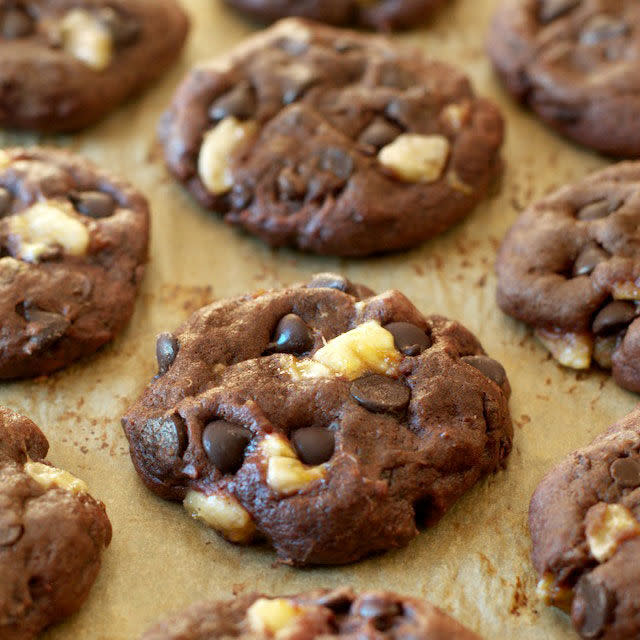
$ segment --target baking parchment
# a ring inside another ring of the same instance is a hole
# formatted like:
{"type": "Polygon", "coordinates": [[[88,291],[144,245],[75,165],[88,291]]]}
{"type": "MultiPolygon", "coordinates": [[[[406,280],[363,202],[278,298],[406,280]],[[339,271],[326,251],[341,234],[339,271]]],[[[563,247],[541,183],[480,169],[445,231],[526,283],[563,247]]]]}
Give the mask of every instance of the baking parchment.
{"type": "MultiPolygon", "coordinates": [[[[621,390],[604,373],[577,373],[559,368],[524,326],[504,316],[496,307],[493,265],[497,244],[524,205],[552,189],[607,164],[605,160],[563,141],[514,104],[500,87],[484,52],[485,30],[498,0],[453,0],[427,28],[393,37],[420,47],[430,54],[461,66],[471,75],[478,90],[498,101],[506,117],[505,174],[490,199],[454,229],[413,251],[361,261],[306,256],[289,250],[272,250],[201,209],[166,173],[155,137],[157,121],[183,74],[196,62],[224,51],[259,27],[226,8],[220,0],[182,0],[192,19],[192,34],[182,59],[156,86],[97,126],[79,135],[43,138],[39,141],[71,148],[126,176],[149,197],[152,207],[152,254],[133,320],[124,334],[98,354],[46,379],[0,385],[0,402],[31,417],[42,427],[51,444],[49,459],[86,480],[95,496],[105,501],[115,534],[90,597],[77,615],[45,634],[46,640],[133,640],[156,619],[199,599],[225,597],[248,590],[285,594],[316,587],[384,588],[427,598],[487,638],[563,639],[576,637],[565,616],[537,601],[525,517],[531,493],[544,473],[570,451],[584,444],[632,409],[639,397],[621,390]],[[119,419],[155,372],[154,336],[175,327],[193,310],[212,300],[301,280],[317,270],[336,270],[379,291],[393,287],[401,289],[426,313],[438,312],[459,320],[479,336],[487,352],[505,364],[513,389],[511,405],[516,437],[507,470],[480,482],[436,525],[406,547],[348,567],[300,570],[274,565],[275,555],[269,550],[233,546],[188,517],[180,505],[162,501],[143,488],[132,467],[119,419]]],[[[0,145],[34,144],[36,136],[0,132],[0,145]]]]}

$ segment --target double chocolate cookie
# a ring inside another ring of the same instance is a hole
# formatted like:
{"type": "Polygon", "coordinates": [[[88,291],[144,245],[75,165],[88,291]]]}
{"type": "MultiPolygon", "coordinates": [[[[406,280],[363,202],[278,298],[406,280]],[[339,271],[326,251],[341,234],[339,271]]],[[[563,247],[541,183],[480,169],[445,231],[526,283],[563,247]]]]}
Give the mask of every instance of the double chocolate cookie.
{"type": "Polygon", "coordinates": [[[563,134],[585,145],[604,153],[624,157],[640,157],[640,76],[637,71],[640,64],[640,4],[635,0],[506,0],[495,15],[488,41],[488,47],[492,60],[510,92],[533,109],[544,121],[563,134]]]}
{"type": "Polygon", "coordinates": [[[188,30],[188,21],[180,6],[172,0],[4,0],[0,4],[0,127],[28,128],[46,132],[72,131],[93,124],[126,99],[163,73],[180,53],[188,30]]]}
{"type": "Polygon", "coordinates": [[[326,27],[290,18],[252,38],[227,55],[193,70],[179,89],[159,128],[169,169],[205,207],[222,213],[227,221],[240,226],[274,246],[290,245],[316,253],[356,256],[407,248],[444,231],[470,212],[485,194],[500,165],[499,152],[503,136],[503,122],[495,106],[487,101],[476,97],[467,78],[449,65],[424,59],[418,52],[397,48],[385,39],[326,27]]]}
{"type": "Polygon", "coordinates": [[[503,464],[511,448],[512,428],[508,408],[509,385],[502,365],[486,356],[476,338],[458,323],[439,316],[424,317],[398,290],[378,295],[335,274],[319,274],[307,284],[215,303],[198,311],[174,334],[162,334],[157,341],[158,375],[122,419],[136,469],[147,486],[165,499],[182,500],[187,511],[233,542],[246,544],[264,539],[275,548],[282,562],[299,565],[349,563],[373,553],[408,544],[420,527],[435,523],[468,488],[503,464]]]}
{"type": "Polygon", "coordinates": [[[626,640],[640,637],[640,562],[640,410],[636,409],[585,448],[575,452],[547,475],[537,488],[530,505],[529,523],[533,542],[533,562],[540,576],[539,591],[548,603],[570,611],[574,625],[583,638],[597,638],[603,640],[626,640]]]}
{"type": "Polygon", "coordinates": [[[15,378],[47,374],[82,356],[92,353],[115,336],[130,318],[147,256],[149,217],[146,199],[127,183],[104,172],[85,159],[62,151],[32,148],[0,150],[0,327],[0,378],[15,378]]]}
{"type": "Polygon", "coordinates": [[[48,449],[47,439],[34,423],[8,409],[0,407],[0,637],[4,640],[31,640],[44,628],[74,613],[84,602],[99,571],[102,553],[111,541],[111,527],[103,504],[90,496],[85,483],[67,472],[54,467],[44,460],[48,449]]]}
{"type": "Polygon", "coordinates": [[[498,303],[505,312],[535,327],[536,335],[562,365],[578,369],[588,369],[593,359],[601,368],[610,369],[617,384],[634,391],[640,391],[640,327],[638,302],[640,298],[640,162],[616,165],[588,177],[578,184],[565,187],[534,204],[524,211],[509,231],[500,249],[497,262],[498,286],[498,303]]]}
{"type": "Polygon", "coordinates": [[[231,601],[217,601],[194,605],[184,612],[155,626],[142,636],[142,640],[208,640],[212,638],[242,638],[259,640],[276,637],[296,638],[296,640],[312,640],[316,638],[356,638],[365,640],[479,640],[479,636],[464,627],[437,608],[424,601],[387,592],[369,592],[357,595],[351,589],[344,588],[331,591],[321,590],[294,596],[280,597],[262,596],[254,594],[239,597],[231,601]]]}
{"type": "Polygon", "coordinates": [[[438,7],[444,4],[444,0],[268,0],[225,0],[228,4],[261,21],[269,22],[290,16],[295,16],[319,21],[339,26],[355,25],[385,31],[414,27],[423,22],[433,14],[438,7]]]}

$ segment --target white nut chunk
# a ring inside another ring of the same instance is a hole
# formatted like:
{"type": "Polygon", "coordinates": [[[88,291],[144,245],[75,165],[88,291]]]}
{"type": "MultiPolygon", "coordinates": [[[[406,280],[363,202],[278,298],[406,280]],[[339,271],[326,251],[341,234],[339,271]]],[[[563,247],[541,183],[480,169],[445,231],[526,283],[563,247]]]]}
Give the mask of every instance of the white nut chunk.
{"type": "Polygon", "coordinates": [[[257,124],[252,121],[241,122],[232,116],[223,119],[211,129],[205,133],[198,157],[198,175],[208,191],[215,195],[221,195],[229,191],[233,184],[230,168],[230,160],[234,152],[243,141],[257,132],[257,124]]]}
{"type": "Polygon", "coordinates": [[[101,71],[107,68],[111,62],[113,55],[113,41],[110,30],[90,12],[83,9],[77,8],[68,12],[60,24],[60,29],[63,49],[88,66],[97,71],[101,71]]]}
{"type": "Polygon", "coordinates": [[[304,608],[294,604],[288,600],[283,598],[268,599],[266,598],[260,598],[253,603],[247,612],[247,618],[251,631],[264,635],[272,635],[276,638],[281,638],[290,630],[295,626],[295,624],[304,613],[304,608]]]}
{"type": "Polygon", "coordinates": [[[206,495],[198,491],[189,490],[183,502],[184,507],[191,516],[201,521],[218,532],[231,542],[240,543],[248,543],[255,534],[255,525],[246,509],[241,505],[235,497],[227,494],[218,494],[206,495]]]}
{"type": "Polygon", "coordinates": [[[591,359],[593,351],[593,339],[588,335],[568,332],[564,333],[542,329],[536,329],[535,334],[538,339],[550,352],[554,359],[562,365],[573,369],[580,370],[588,369],[591,364],[591,359]]]}
{"type": "Polygon", "coordinates": [[[632,281],[628,281],[626,282],[619,282],[614,284],[612,288],[612,295],[615,300],[627,300],[640,301],[640,285],[632,281]]]}
{"type": "Polygon", "coordinates": [[[408,182],[434,182],[440,178],[447,163],[450,149],[450,144],[446,137],[438,135],[401,134],[391,143],[382,148],[379,152],[378,157],[380,164],[389,169],[400,178],[408,182]]]}
{"type": "Polygon", "coordinates": [[[455,131],[460,131],[462,128],[468,121],[471,112],[471,108],[469,102],[465,102],[460,104],[456,103],[453,103],[444,108],[442,112],[442,116],[446,123],[455,131]]]}
{"type": "Polygon", "coordinates": [[[586,518],[586,536],[590,551],[594,558],[602,563],[611,558],[624,540],[640,535],[640,524],[631,511],[625,505],[598,503],[588,511],[586,518]]]}
{"type": "Polygon", "coordinates": [[[65,203],[53,201],[46,201],[37,203],[8,219],[8,227],[9,233],[17,241],[18,247],[17,253],[19,258],[28,262],[36,263],[45,255],[60,248],[68,255],[79,256],[86,254],[90,238],[88,228],[72,214],[68,212],[65,203]]]}
{"type": "Polygon", "coordinates": [[[294,450],[281,436],[273,434],[265,437],[260,444],[260,448],[267,461],[267,485],[281,495],[291,494],[303,489],[315,481],[323,478],[326,472],[326,465],[306,466],[298,459],[294,450]]]}
{"type": "Polygon", "coordinates": [[[75,494],[82,493],[88,493],[88,488],[85,482],[74,476],[69,472],[38,462],[27,461],[24,466],[24,471],[34,480],[46,490],[53,488],[59,488],[75,494]]]}

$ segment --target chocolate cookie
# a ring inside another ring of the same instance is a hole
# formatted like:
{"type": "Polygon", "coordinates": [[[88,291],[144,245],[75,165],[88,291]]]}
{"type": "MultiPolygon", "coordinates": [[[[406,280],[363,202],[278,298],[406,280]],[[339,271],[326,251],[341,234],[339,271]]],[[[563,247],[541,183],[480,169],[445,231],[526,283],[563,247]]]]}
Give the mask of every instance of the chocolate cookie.
{"type": "Polygon", "coordinates": [[[445,0],[302,0],[229,0],[225,0],[228,4],[246,13],[253,18],[265,22],[269,22],[290,16],[295,16],[319,21],[339,26],[358,25],[363,27],[386,31],[415,27],[430,17],[445,0]]]}
{"type": "Polygon", "coordinates": [[[48,440],[33,422],[4,407],[0,407],[0,637],[4,640],[30,640],[46,627],[67,617],[79,609],[88,594],[100,568],[102,552],[111,541],[111,527],[103,504],[90,496],[85,483],[67,472],[54,467],[44,460],[48,450],[48,440]]]}
{"type": "Polygon", "coordinates": [[[0,378],[16,378],[47,374],[83,356],[94,352],[118,333],[130,318],[147,256],[149,217],[147,202],[131,185],[102,171],[85,159],[59,150],[34,148],[0,150],[0,341],[0,378]]]}
{"type": "Polygon", "coordinates": [[[541,578],[538,590],[548,603],[570,611],[574,625],[583,638],[598,638],[602,640],[626,640],[640,637],[640,565],[637,561],[640,557],[640,406],[588,446],[573,453],[545,477],[534,493],[530,507],[529,520],[533,546],[532,560],[541,578]]]}
{"type": "Polygon", "coordinates": [[[321,590],[294,596],[274,597],[254,594],[242,596],[230,601],[217,601],[193,605],[185,612],[158,624],[143,635],[142,640],[208,640],[212,638],[236,638],[259,639],[277,637],[290,637],[299,640],[311,640],[315,638],[357,638],[363,640],[407,639],[424,640],[480,640],[478,636],[432,605],[424,601],[387,592],[367,592],[358,596],[351,589],[344,588],[331,591],[321,590]]]}
{"type": "Polygon", "coordinates": [[[194,69],[179,89],[159,128],[169,168],[204,206],[224,214],[226,221],[240,226],[274,246],[291,245],[315,253],[356,256],[412,247],[448,228],[470,212],[486,192],[499,167],[499,150],[503,135],[502,119],[494,105],[475,96],[467,78],[447,64],[425,60],[418,52],[397,48],[385,39],[322,26],[296,19],[285,20],[252,38],[227,55],[194,69]]]}
{"type": "Polygon", "coordinates": [[[233,542],[246,544],[263,539],[275,548],[281,561],[295,565],[349,563],[372,553],[406,545],[423,526],[436,522],[458,498],[484,475],[501,467],[511,448],[512,428],[508,408],[509,385],[502,365],[486,356],[477,340],[462,325],[439,316],[424,317],[398,290],[378,295],[335,274],[320,274],[307,284],[215,303],[198,311],[174,334],[162,334],[157,341],[158,374],[122,420],[135,467],[148,487],[164,498],[184,501],[185,509],[233,542]]]}
{"type": "Polygon", "coordinates": [[[163,73],[179,54],[187,34],[188,20],[175,0],[4,0],[0,4],[0,127],[24,128],[47,132],[73,131],[96,122],[126,99],[163,73]]]}
{"type": "Polygon", "coordinates": [[[635,321],[640,312],[637,306],[640,294],[640,162],[616,165],[592,175],[575,185],[565,187],[535,203],[524,211],[507,234],[500,249],[497,262],[498,286],[498,303],[505,312],[535,327],[536,335],[562,365],[577,369],[588,369],[593,361],[605,369],[610,369],[618,385],[634,391],[640,391],[640,322],[635,321]]]}
{"type": "Polygon", "coordinates": [[[495,15],[488,41],[489,54],[508,89],[514,96],[531,107],[544,121],[561,133],[585,145],[607,154],[624,157],[640,157],[640,76],[637,71],[640,61],[640,4],[635,0],[506,0],[495,15]]]}

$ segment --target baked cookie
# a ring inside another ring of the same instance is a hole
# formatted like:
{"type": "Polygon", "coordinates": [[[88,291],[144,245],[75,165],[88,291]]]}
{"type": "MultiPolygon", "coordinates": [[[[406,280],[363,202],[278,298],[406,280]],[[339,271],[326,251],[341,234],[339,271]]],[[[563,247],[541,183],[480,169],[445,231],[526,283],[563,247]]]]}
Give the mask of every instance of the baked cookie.
{"type": "Polygon", "coordinates": [[[122,102],[163,73],[180,53],[188,30],[187,17],[175,0],[3,0],[0,4],[0,127],[26,128],[46,132],[62,132],[80,129],[96,122],[122,102]]]}
{"type": "Polygon", "coordinates": [[[339,26],[355,25],[385,31],[415,27],[429,18],[440,5],[444,4],[444,0],[302,0],[230,0],[225,0],[228,4],[263,22],[270,22],[290,16],[295,16],[319,21],[339,26]]]}
{"type": "Polygon", "coordinates": [[[575,141],[604,153],[624,157],[640,157],[640,76],[637,71],[640,61],[640,4],[635,0],[506,0],[499,8],[493,21],[488,42],[489,53],[508,90],[518,99],[533,109],[547,124],[575,141]]]}
{"type": "Polygon", "coordinates": [[[458,323],[439,316],[424,317],[398,290],[378,295],[335,274],[319,274],[307,284],[218,302],[200,309],[174,334],[162,334],[157,341],[158,374],[122,420],[135,466],[146,486],[164,498],[184,501],[185,509],[231,541],[246,544],[263,539],[273,546],[282,562],[299,565],[349,563],[375,552],[405,545],[418,533],[418,527],[436,522],[457,498],[486,474],[500,468],[511,448],[512,428],[508,408],[509,385],[502,365],[486,356],[476,338],[458,323]]]}
{"type": "Polygon", "coordinates": [[[363,640],[405,640],[409,638],[417,640],[480,640],[479,636],[464,627],[437,608],[424,601],[387,592],[368,592],[357,596],[351,589],[343,588],[331,591],[323,590],[286,597],[261,596],[256,594],[242,596],[230,601],[217,601],[193,605],[183,613],[158,624],[143,635],[142,640],[209,640],[213,638],[234,638],[259,639],[277,637],[289,637],[301,640],[311,640],[315,638],[357,638],[363,640]]]}
{"type": "Polygon", "coordinates": [[[0,341],[0,379],[15,378],[47,374],[83,356],[94,352],[118,333],[130,318],[147,257],[149,214],[146,199],[127,183],[104,172],[85,159],[60,150],[31,148],[0,150],[0,341]]]}
{"type": "Polygon", "coordinates": [[[498,304],[506,313],[533,326],[536,335],[561,365],[577,369],[588,369],[593,361],[604,369],[611,369],[613,377],[621,387],[640,392],[640,322],[635,321],[640,312],[637,303],[640,298],[640,163],[628,162],[616,165],[591,175],[575,185],[565,187],[535,203],[524,211],[507,234],[499,251],[497,262],[498,288],[498,304]]]}
{"type": "Polygon", "coordinates": [[[44,458],[48,450],[48,442],[44,435],[32,421],[0,406],[0,637],[4,640],[30,640],[46,627],[67,617],[79,609],[88,594],[100,568],[102,552],[111,541],[111,527],[103,504],[90,496],[86,484],[69,473],[51,466],[44,458]]]}
{"type": "Polygon", "coordinates": [[[530,506],[529,521],[533,545],[533,563],[540,576],[539,592],[547,602],[571,612],[574,625],[582,637],[606,640],[626,640],[640,637],[640,565],[638,561],[640,557],[640,406],[588,446],[573,453],[546,476],[535,491],[530,506]]]}
{"type": "Polygon", "coordinates": [[[499,168],[499,150],[503,136],[503,121],[494,105],[475,96],[467,78],[447,64],[425,60],[418,52],[397,48],[386,40],[289,18],[243,43],[229,54],[194,69],[183,82],[159,127],[169,169],[205,207],[223,213],[226,220],[256,234],[273,246],[291,245],[315,253],[356,256],[407,248],[441,232],[468,214],[483,196],[499,168]]]}

